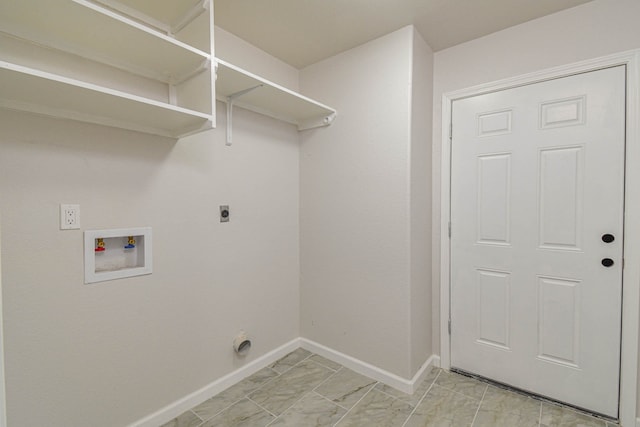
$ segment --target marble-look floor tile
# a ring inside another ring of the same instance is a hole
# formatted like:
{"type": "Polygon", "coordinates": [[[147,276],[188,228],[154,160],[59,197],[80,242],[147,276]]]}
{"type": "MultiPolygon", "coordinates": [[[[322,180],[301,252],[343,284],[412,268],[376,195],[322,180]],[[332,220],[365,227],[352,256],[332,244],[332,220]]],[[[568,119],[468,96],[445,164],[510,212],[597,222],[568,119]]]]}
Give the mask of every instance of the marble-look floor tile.
{"type": "Polygon", "coordinates": [[[280,359],[276,362],[270,366],[270,368],[281,374],[285,372],[290,369],[298,363],[309,357],[312,353],[302,348],[299,348],[280,359]]]}
{"type": "Polygon", "coordinates": [[[401,427],[408,417],[413,409],[410,405],[375,389],[371,389],[366,396],[347,413],[347,415],[335,426],[342,427],[383,427],[401,427]]]}
{"type": "Polygon", "coordinates": [[[480,403],[479,401],[456,392],[439,386],[434,384],[416,408],[407,421],[404,427],[455,427],[470,426],[475,416],[480,403]]]}
{"type": "Polygon", "coordinates": [[[267,367],[262,369],[248,377],[242,380],[237,384],[226,390],[236,389],[245,394],[247,394],[262,386],[267,382],[279,375],[277,372],[267,367]]]}
{"type": "Polygon", "coordinates": [[[310,391],[335,372],[310,360],[305,360],[284,373],[253,393],[249,395],[250,399],[262,406],[275,415],[279,415],[310,391]]]}
{"type": "Polygon", "coordinates": [[[398,399],[408,403],[412,406],[415,407],[431,386],[441,370],[438,368],[432,368],[425,378],[417,388],[413,394],[404,393],[380,382],[376,385],[376,389],[384,392],[398,399]]]}
{"type": "Polygon", "coordinates": [[[319,427],[332,426],[344,416],[346,410],[324,398],[315,392],[311,392],[287,410],[272,423],[268,427],[285,427],[319,427]]]}
{"type": "Polygon", "coordinates": [[[605,421],[582,414],[567,408],[543,402],[540,423],[540,427],[606,427],[606,423],[605,421]]]}
{"type": "Polygon", "coordinates": [[[488,385],[475,379],[451,372],[442,370],[435,381],[435,384],[448,389],[465,395],[465,396],[473,398],[477,400],[481,399],[488,385]]]}
{"type": "Polygon", "coordinates": [[[268,367],[263,369],[161,426],[166,427],[263,427],[267,426],[324,427],[364,426],[369,427],[400,426],[411,427],[449,427],[453,426],[492,427],[620,427],[619,425],[560,405],[544,402],[461,375],[434,368],[428,374],[412,395],[406,394],[354,372],[330,360],[299,348],[268,367]]]}
{"type": "Polygon", "coordinates": [[[329,368],[335,371],[339,370],[342,366],[341,364],[332,361],[328,359],[318,355],[314,354],[309,359],[321,364],[324,366],[329,368]]]}
{"type": "Polygon", "coordinates": [[[485,393],[475,420],[473,424],[474,427],[510,427],[514,426],[525,427],[538,427],[540,418],[541,401],[510,391],[491,386],[489,386],[485,393]]]}
{"type": "Polygon", "coordinates": [[[192,412],[188,411],[175,418],[167,423],[164,424],[160,427],[198,427],[202,423],[202,419],[201,419],[192,412]]]}
{"type": "Polygon", "coordinates": [[[210,420],[205,422],[201,427],[264,427],[276,418],[248,399],[243,399],[225,410],[210,420]]]}
{"type": "Polygon", "coordinates": [[[346,409],[349,409],[359,401],[369,389],[375,385],[376,381],[370,378],[343,367],[333,375],[326,381],[316,388],[316,392],[346,409]]]}
{"type": "Polygon", "coordinates": [[[269,381],[278,376],[276,372],[269,368],[263,368],[263,369],[246,378],[222,392],[192,409],[201,419],[206,420],[210,419],[224,409],[243,398],[269,381]]]}

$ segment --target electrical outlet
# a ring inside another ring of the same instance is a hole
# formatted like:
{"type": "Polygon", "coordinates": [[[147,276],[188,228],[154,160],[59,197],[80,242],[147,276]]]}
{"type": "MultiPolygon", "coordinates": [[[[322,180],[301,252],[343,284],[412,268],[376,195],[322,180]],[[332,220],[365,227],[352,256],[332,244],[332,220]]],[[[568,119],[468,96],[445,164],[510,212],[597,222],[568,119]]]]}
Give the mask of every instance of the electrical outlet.
{"type": "Polygon", "coordinates": [[[63,230],[76,229],[80,229],[80,210],[79,205],[69,204],[60,204],[60,229],[63,230]]]}

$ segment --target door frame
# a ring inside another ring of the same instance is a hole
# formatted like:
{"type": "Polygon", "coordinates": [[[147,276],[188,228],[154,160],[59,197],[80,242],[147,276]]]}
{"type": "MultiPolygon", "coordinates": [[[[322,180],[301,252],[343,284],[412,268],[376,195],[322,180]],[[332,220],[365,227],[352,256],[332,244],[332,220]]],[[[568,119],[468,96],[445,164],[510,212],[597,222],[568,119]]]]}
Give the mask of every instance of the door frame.
{"type": "Polygon", "coordinates": [[[442,96],[441,177],[440,258],[440,362],[443,369],[450,369],[450,337],[449,333],[450,305],[450,247],[449,228],[451,201],[450,193],[451,173],[450,125],[452,117],[452,102],[459,99],[541,82],[619,65],[625,65],[627,70],[626,95],[626,121],[624,217],[630,219],[624,223],[624,249],[621,354],[619,416],[622,427],[636,427],[637,386],[638,376],[638,355],[640,308],[640,219],[640,177],[640,49],[638,49],[544,70],[446,93],[442,96]]]}

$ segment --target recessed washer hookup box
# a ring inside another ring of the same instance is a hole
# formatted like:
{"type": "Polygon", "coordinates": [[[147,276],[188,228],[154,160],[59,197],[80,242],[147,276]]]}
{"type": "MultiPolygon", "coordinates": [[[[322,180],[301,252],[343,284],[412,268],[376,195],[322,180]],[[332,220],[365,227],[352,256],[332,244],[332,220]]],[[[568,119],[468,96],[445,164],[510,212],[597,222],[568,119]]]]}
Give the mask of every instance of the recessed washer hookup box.
{"type": "Polygon", "coordinates": [[[96,230],[85,230],[84,237],[85,284],[87,284],[148,274],[152,274],[152,231],[150,227],[141,227],[139,228],[131,228],[96,230]]]}

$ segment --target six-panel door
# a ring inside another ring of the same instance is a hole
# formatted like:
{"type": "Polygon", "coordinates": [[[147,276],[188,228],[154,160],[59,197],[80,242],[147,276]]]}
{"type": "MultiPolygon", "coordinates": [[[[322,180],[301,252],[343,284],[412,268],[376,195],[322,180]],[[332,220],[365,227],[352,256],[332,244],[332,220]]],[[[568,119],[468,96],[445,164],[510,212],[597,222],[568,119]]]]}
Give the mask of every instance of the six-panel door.
{"type": "Polygon", "coordinates": [[[625,68],[621,66],[453,101],[451,232],[451,315],[452,319],[451,366],[615,418],[618,414],[622,259],[625,119],[625,68]],[[607,242],[602,236],[611,234],[613,241],[607,242]]]}

